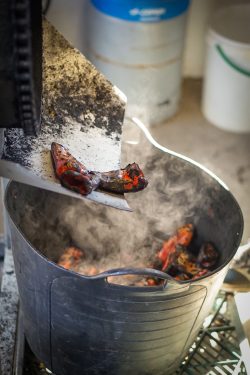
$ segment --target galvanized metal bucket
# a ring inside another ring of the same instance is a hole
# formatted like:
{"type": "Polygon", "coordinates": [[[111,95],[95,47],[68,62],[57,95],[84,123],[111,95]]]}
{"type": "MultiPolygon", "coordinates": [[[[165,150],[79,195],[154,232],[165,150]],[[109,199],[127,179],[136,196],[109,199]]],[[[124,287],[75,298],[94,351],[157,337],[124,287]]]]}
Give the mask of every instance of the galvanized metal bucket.
{"type": "MultiPolygon", "coordinates": [[[[130,372],[134,375],[149,374],[173,374],[198,332],[222,283],[230,261],[237,250],[242,236],[243,222],[241,211],[233,196],[217,178],[197,165],[173,154],[140,144],[142,151],[136,153],[138,159],[147,157],[143,168],[149,179],[149,186],[145,191],[128,197],[134,212],[123,212],[87,201],[83,201],[15,182],[10,183],[6,192],[5,203],[9,216],[15,265],[20,297],[20,305],[23,312],[25,334],[34,353],[56,375],[106,374],[124,375],[130,372]],[[177,227],[187,222],[192,222],[196,228],[194,246],[198,247],[205,241],[212,241],[221,253],[218,267],[210,275],[190,282],[178,283],[159,271],[144,267],[136,268],[152,247],[153,242],[164,238],[177,227]],[[109,256],[111,260],[122,254],[134,254],[135,258],[130,258],[123,269],[109,270],[96,276],[87,277],[62,268],[56,264],[65,247],[74,244],[104,259],[109,256]],[[157,276],[166,280],[163,286],[151,287],[131,287],[109,283],[107,279],[110,275],[119,276],[126,273],[157,276]]],[[[133,157],[130,146],[127,151],[129,157],[133,157]]]]}

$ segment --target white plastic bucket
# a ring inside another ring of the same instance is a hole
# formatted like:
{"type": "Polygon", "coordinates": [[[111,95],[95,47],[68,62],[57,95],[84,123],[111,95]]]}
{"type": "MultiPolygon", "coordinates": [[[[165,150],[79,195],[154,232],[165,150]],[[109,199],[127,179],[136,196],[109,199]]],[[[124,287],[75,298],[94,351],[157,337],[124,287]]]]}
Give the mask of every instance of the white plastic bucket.
{"type": "Polygon", "coordinates": [[[207,51],[202,100],[202,110],[205,117],[213,124],[222,129],[239,133],[250,132],[250,4],[242,4],[240,5],[235,5],[222,9],[216,13],[212,21],[207,37],[207,51]]]}
{"type": "Polygon", "coordinates": [[[138,117],[148,124],[159,123],[177,112],[181,91],[182,52],[184,43],[186,18],[189,0],[90,0],[88,33],[88,57],[101,72],[124,92],[128,99],[127,114],[138,117]]]}

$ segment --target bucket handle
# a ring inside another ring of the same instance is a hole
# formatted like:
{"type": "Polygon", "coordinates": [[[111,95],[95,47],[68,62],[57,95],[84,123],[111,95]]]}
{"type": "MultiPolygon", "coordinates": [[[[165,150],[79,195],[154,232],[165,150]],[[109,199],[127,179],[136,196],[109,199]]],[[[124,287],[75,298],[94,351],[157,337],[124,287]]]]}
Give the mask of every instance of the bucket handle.
{"type": "MultiPolygon", "coordinates": [[[[111,276],[137,275],[153,277],[154,278],[159,278],[165,280],[165,284],[158,286],[149,286],[149,288],[154,288],[154,290],[159,289],[161,290],[166,287],[168,288],[170,287],[174,289],[175,291],[178,289],[184,290],[189,289],[189,284],[187,283],[183,283],[176,280],[169,275],[164,272],[155,269],[147,268],[115,268],[117,269],[112,269],[91,277],[91,279],[94,279],[99,280],[104,279],[107,281],[107,278],[111,276]]],[[[115,284],[107,282],[107,283],[113,285],[115,284]]],[[[139,287],[142,288],[144,287],[139,287]]]]}
{"type": "Polygon", "coordinates": [[[231,58],[227,56],[220,45],[216,44],[215,47],[221,57],[224,61],[225,62],[236,71],[248,77],[250,77],[250,71],[242,67],[241,67],[234,62],[231,58]]]}

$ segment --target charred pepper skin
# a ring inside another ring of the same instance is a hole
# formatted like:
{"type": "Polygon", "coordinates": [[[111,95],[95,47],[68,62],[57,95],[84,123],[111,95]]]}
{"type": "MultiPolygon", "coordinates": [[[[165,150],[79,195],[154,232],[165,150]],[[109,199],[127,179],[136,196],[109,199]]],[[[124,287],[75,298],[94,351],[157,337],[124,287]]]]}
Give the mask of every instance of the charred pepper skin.
{"type": "Polygon", "coordinates": [[[146,180],[142,171],[136,163],[128,164],[126,168],[102,173],[101,172],[89,171],[86,167],[70,154],[68,150],[63,146],[55,142],[51,143],[51,153],[55,170],[55,173],[63,186],[82,195],[87,195],[98,188],[105,191],[122,194],[132,192],[136,192],[144,189],[148,184],[147,180],[146,180]]]}
{"type": "Polygon", "coordinates": [[[187,247],[191,243],[192,237],[193,239],[194,228],[193,224],[189,223],[181,227],[177,230],[177,244],[183,246],[187,247]]]}
{"type": "Polygon", "coordinates": [[[162,271],[166,271],[168,269],[173,262],[176,256],[176,251],[178,246],[182,246],[186,247],[190,244],[193,237],[193,235],[194,229],[193,224],[186,224],[177,230],[175,235],[171,236],[168,240],[164,242],[162,248],[158,253],[158,257],[163,263],[162,271]]]}
{"type": "Polygon", "coordinates": [[[55,172],[58,178],[60,178],[63,173],[70,170],[73,171],[84,174],[88,174],[89,171],[88,171],[86,167],[70,154],[68,150],[63,146],[62,145],[55,142],[54,141],[51,145],[51,151],[53,162],[54,162],[55,172]]]}
{"type": "Polygon", "coordinates": [[[63,186],[67,188],[83,195],[87,195],[89,194],[98,187],[100,181],[98,176],[95,175],[88,171],[86,167],[71,155],[65,147],[57,143],[53,142],[51,146],[51,152],[54,165],[55,169],[55,173],[58,178],[63,186]]]}
{"type": "Polygon", "coordinates": [[[148,182],[144,176],[144,175],[137,163],[133,163],[128,165],[123,169],[101,173],[99,175],[100,179],[100,183],[99,188],[110,192],[121,193],[125,193],[136,192],[144,189],[148,184],[148,182]]]}
{"type": "Polygon", "coordinates": [[[218,259],[219,255],[218,251],[216,250],[214,245],[212,243],[208,242],[203,244],[199,251],[198,258],[197,256],[197,261],[201,266],[209,269],[215,265],[218,259]]]}
{"type": "MultiPolygon", "coordinates": [[[[192,253],[187,247],[191,242],[194,229],[192,224],[188,224],[179,228],[168,240],[164,242],[162,249],[158,253],[152,263],[149,267],[155,269],[165,272],[174,279],[180,282],[187,282],[192,280],[196,280],[200,278],[208,275],[212,272],[219,257],[219,253],[213,244],[209,242],[205,242],[200,249],[198,256],[192,253]]],[[[69,246],[65,251],[58,261],[58,265],[63,267],[88,276],[93,276],[100,272],[94,265],[87,268],[84,273],[77,267],[84,261],[85,253],[81,250],[73,246],[69,246]]],[[[147,286],[152,287],[162,285],[165,283],[163,279],[153,276],[149,276],[143,281],[139,281],[140,284],[136,283],[135,286],[147,286]]]]}
{"type": "Polygon", "coordinates": [[[57,264],[66,269],[73,269],[76,265],[80,263],[84,257],[84,252],[79,249],[73,246],[71,246],[66,249],[66,250],[60,257],[58,262],[57,263],[57,264]]]}
{"type": "Polygon", "coordinates": [[[61,184],[65,187],[76,192],[81,194],[82,195],[87,195],[97,188],[99,184],[99,180],[98,176],[91,176],[88,174],[83,174],[70,170],[68,170],[63,173],[60,178],[61,184]]]}
{"type": "Polygon", "coordinates": [[[209,274],[214,268],[219,257],[219,253],[212,243],[208,242],[203,244],[199,251],[198,256],[194,256],[188,249],[193,238],[194,228],[193,224],[186,224],[176,230],[177,231],[164,242],[153,263],[153,267],[167,273],[178,281],[183,281],[194,280],[209,274]]]}

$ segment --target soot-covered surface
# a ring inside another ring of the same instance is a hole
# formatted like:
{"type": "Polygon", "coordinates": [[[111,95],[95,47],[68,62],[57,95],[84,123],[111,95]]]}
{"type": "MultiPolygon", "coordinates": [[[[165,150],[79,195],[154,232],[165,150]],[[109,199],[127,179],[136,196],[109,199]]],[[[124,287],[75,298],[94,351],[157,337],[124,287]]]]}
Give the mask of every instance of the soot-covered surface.
{"type": "Polygon", "coordinates": [[[44,20],[43,29],[43,85],[42,108],[42,131],[38,138],[34,137],[24,137],[21,130],[9,130],[6,135],[5,159],[16,162],[33,169],[37,175],[52,178],[49,150],[52,141],[62,143],[73,151],[76,157],[88,167],[93,170],[106,170],[118,168],[120,159],[120,138],[125,106],[125,103],[118,90],[86,60],[82,54],[71,46],[48,22],[44,20]]]}
{"type": "MultiPolygon", "coordinates": [[[[81,53],[70,45],[48,22],[44,20],[43,27],[43,82],[41,132],[38,137],[25,137],[21,129],[11,129],[6,132],[6,138],[3,159],[17,163],[26,168],[36,177],[45,179],[51,185],[42,185],[46,188],[70,194],[66,189],[60,187],[59,181],[55,177],[50,152],[50,148],[53,141],[62,144],[69,149],[72,154],[90,170],[105,171],[119,169],[120,165],[121,136],[126,100],[125,96],[100,73],[94,67],[81,53]]],[[[24,183],[25,178],[20,176],[26,172],[13,166],[11,171],[6,175],[9,166],[0,165],[0,170],[5,177],[16,179],[24,183]]],[[[112,198],[97,197],[105,194],[97,192],[88,197],[97,201],[101,200],[105,203],[112,198]]],[[[30,175],[26,173],[26,181],[34,185],[38,185],[30,175]]]]}

